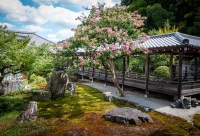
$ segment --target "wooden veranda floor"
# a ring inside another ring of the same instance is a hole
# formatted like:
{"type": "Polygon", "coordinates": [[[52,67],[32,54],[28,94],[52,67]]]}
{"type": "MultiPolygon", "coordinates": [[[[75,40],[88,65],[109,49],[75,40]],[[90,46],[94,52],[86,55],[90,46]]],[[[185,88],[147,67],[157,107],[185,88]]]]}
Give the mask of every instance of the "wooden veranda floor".
{"type": "MultiPolygon", "coordinates": [[[[149,91],[163,93],[161,94],[173,95],[175,99],[177,99],[178,93],[178,88],[177,90],[178,84],[178,82],[174,81],[160,81],[155,79],[151,79],[149,80],[148,89],[149,91]]],[[[106,83],[108,82],[112,82],[112,77],[109,73],[105,74],[107,73],[103,70],[95,69],[93,74],[93,71],[89,69],[85,69],[84,71],[81,69],[77,70],[77,72],[78,75],[84,77],[91,78],[103,81],[106,83]]],[[[141,89],[145,89],[145,76],[131,73],[133,74],[126,75],[124,81],[124,85],[127,86],[141,89]]],[[[183,86],[182,87],[182,96],[188,96],[198,94],[200,94],[200,81],[188,81],[186,82],[182,82],[183,86]]],[[[118,81],[122,86],[122,75],[119,74],[118,77],[118,81]]]]}

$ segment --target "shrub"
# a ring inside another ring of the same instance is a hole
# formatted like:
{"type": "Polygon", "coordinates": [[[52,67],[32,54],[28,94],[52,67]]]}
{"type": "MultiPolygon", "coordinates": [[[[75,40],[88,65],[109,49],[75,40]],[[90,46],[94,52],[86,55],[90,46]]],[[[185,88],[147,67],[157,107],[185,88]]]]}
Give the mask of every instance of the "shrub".
{"type": "Polygon", "coordinates": [[[44,77],[35,75],[36,74],[32,74],[30,77],[30,81],[33,85],[34,84],[46,83],[46,79],[44,77]]]}
{"type": "Polygon", "coordinates": [[[28,80],[27,79],[23,79],[25,85],[28,85],[28,80]]]}
{"type": "Polygon", "coordinates": [[[165,66],[159,66],[159,67],[155,69],[153,73],[155,77],[162,79],[166,79],[169,78],[170,74],[169,71],[169,67],[165,66]]]}

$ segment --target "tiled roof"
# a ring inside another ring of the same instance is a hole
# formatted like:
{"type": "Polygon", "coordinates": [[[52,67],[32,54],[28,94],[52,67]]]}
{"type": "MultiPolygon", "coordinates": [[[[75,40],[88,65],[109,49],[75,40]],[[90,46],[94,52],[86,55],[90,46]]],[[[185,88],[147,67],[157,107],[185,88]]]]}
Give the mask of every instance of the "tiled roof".
{"type": "Polygon", "coordinates": [[[141,45],[147,48],[159,48],[166,47],[181,46],[186,45],[194,47],[200,47],[200,37],[193,36],[177,32],[173,32],[175,33],[164,34],[152,36],[150,36],[150,39],[146,41],[142,44],[141,45]]]}
{"type": "MultiPolygon", "coordinates": [[[[141,44],[142,43],[138,43],[137,39],[134,43],[141,47],[142,46],[148,48],[150,50],[156,50],[161,48],[161,50],[166,49],[170,50],[174,48],[177,48],[185,46],[189,46],[193,48],[200,48],[200,37],[198,37],[181,33],[179,32],[172,32],[174,33],[162,34],[158,35],[150,36],[150,39],[141,44]]],[[[81,48],[78,48],[77,53],[82,53],[86,52],[85,49],[81,48]]]]}
{"type": "Polygon", "coordinates": [[[14,31],[19,37],[19,39],[22,39],[28,37],[30,38],[30,43],[35,42],[36,45],[47,44],[55,44],[53,42],[46,39],[38,35],[34,32],[30,32],[20,31],[14,31]]]}

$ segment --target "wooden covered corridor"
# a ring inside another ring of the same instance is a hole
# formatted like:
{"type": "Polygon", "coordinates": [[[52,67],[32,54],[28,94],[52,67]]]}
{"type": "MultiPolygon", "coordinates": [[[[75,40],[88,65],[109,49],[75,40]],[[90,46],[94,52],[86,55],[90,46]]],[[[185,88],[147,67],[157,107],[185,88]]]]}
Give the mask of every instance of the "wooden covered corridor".
{"type": "MultiPolygon", "coordinates": [[[[188,96],[196,94],[200,94],[200,67],[197,62],[200,55],[200,37],[197,37],[177,32],[173,33],[166,34],[151,36],[149,40],[137,46],[143,46],[149,49],[149,54],[146,55],[145,70],[145,75],[140,75],[133,73],[125,74],[125,65],[126,57],[123,58],[123,68],[122,72],[118,76],[118,80],[122,87],[122,89],[124,85],[142,89],[146,90],[145,91],[145,96],[147,97],[150,91],[162,93],[174,96],[174,99],[180,98],[182,96],[188,96]],[[169,66],[170,70],[170,79],[164,82],[162,81],[155,81],[150,78],[150,63],[149,61],[151,56],[156,54],[165,54],[170,55],[170,62],[169,66]],[[189,73],[188,69],[187,61],[194,59],[194,64],[193,69],[192,74],[187,74],[189,73]],[[174,72],[172,67],[173,65],[173,59],[174,55],[178,59],[178,63],[176,66],[176,75],[174,72]],[[176,76],[176,80],[174,80],[174,76],[176,76]]],[[[101,80],[107,82],[112,82],[112,78],[108,71],[104,70],[96,69],[92,68],[92,69],[83,68],[78,70],[77,69],[77,74],[83,77],[89,77],[95,79],[101,80]]]]}

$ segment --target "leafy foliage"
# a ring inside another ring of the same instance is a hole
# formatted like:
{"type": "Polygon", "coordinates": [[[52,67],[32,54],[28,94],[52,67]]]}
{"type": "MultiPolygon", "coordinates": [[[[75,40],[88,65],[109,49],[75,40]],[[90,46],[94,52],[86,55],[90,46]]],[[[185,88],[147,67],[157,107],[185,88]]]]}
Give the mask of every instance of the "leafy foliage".
{"type": "Polygon", "coordinates": [[[36,74],[32,74],[30,77],[30,83],[35,84],[46,83],[46,79],[44,77],[35,75],[36,74]]]}
{"type": "Polygon", "coordinates": [[[132,12],[136,10],[141,14],[148,17],[146,24],[147,31],[148,31],[152,29],[159,29],[159,27],[163,27],[164,23],[167,19],[170,21],[170,25],[174,25],[178,26],[179,31],[185,33],[191,34],[193,35],[200,36],[200,26],[199,28],[200,20],[200,11],[199,9],[200,5],[198,0],[188,1],[190,0],[181,0],[177,1],[171,0],[135,0],[130,2],[129,0],[121,0],[121,4],[130,6],[128,10],[132,12]]]}
{"type": "Polygon", "coordinates": [[[19,39],[17,35],[13,32],[12,31],[8,31],[5,27],[0,26],[0,84],[5,75],[6,75],[10,73],[14,74],[19,72],[27,74],[29,76],[34,73],[38,75],[46,76],[48,73],[52,71],[53,67],[51,54],[49,50],[49,46],[47,45],[36,46],[34,43],[32,43],[28,45],[29,41],[29,38],[21,39],[19,39]]]}
{"type": "Polygon", "coordinates": [[[29,39],[25,38],[27,39],[18,40],[16,34],[10,31],[6,30],[6,27],[4,27],[0,26],[0,83],[1,83],[5,75],[9,73],[13,73],[17,72],[21,69],[25,70],[27,65],[25,65],[26,61],[26,57],[22,55],[26,52],[26,48],[29,41],[29,39]]]}
{"type": "Polygon", "coordinates": [[[140,73],[144,73],[145,58],[145,56],[143,55],[140,55],[136,56],[130,57],[130,62],[129,66],[130,70],[134,71],[132,72],[140,73]]]}
{"type": "Polygon", "coordinates": [[[131,4],[134,0],[121,0],[121,5],[123,6],[127,6],[131,4]]]}
{"type": "Polygon", "coordinates": [[[169,72],[169,68],[166,66],[159,66],[159,67],[155,69],[153,73],[155,77],[162,79],[166,79],[169,78],[170,74],[169,72]]]}
{"type": "MultiPolygon", "coordinates": [[[[33,62],[34,63],[29,63],[30,67],[31,67],[29,71],[28,70],[29,77],[32,74],[34,74],[46,77],[48,76],[48,74],[52,72],[54,68],[53,58],[52,53],[49,49],[50,46],[46,44],[43,44],[39,46],[34,46],[32,49],[33,52],[32,55],[29,55],[30,57],[35,58],[33,62]]],[[[30,46],[29,48],[31,48],[30,46]]]]}
{"type": "Polygon", "coordinates": [[[178,32],[179,29],[174,25],[172,27],[170,24],[168,19],[165,23],[163,28],[161,27],[160,26],[158,30],[154,29],[151,30],[147,33],[150,35],[165,34],[167,33],[178,32]]]}
{"type": "Polygon", "coordinates": [[[155,4],[151,6],[150,4],[147,8],[147,12],[148,20],[147,19],[148,28],[151,29],[155,28],[164,27],[164,25],[167,19],[171,22],[173,22],[174,16],[173,18],[173,13],[166,10],[159,4],[155,4]]]}

